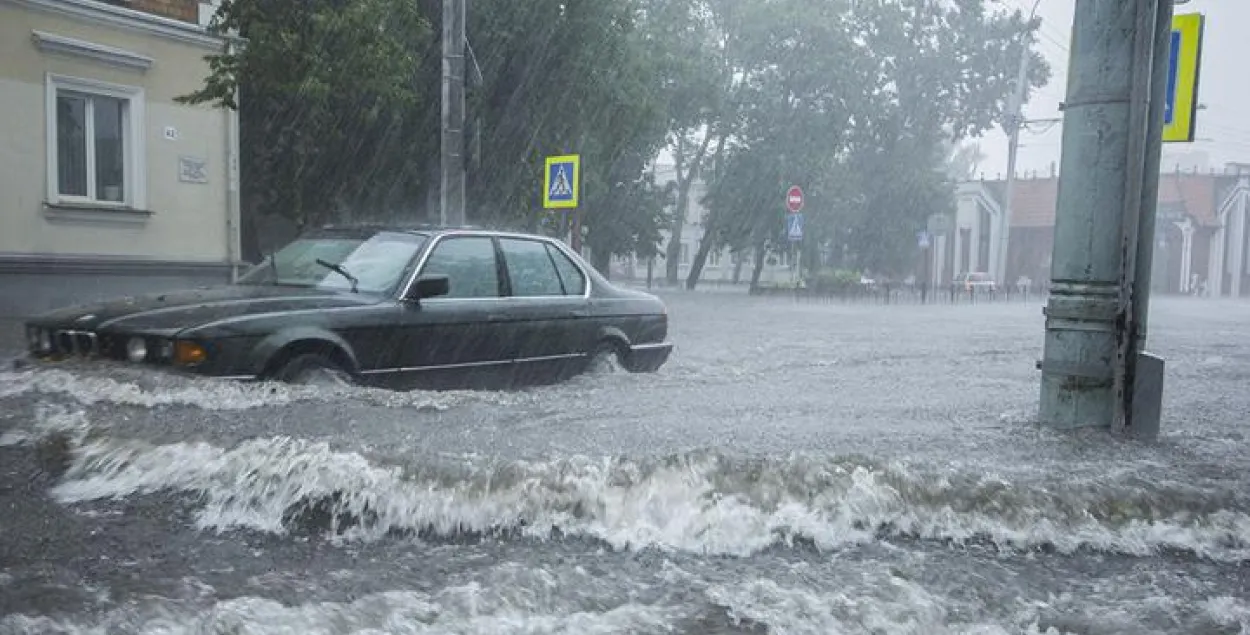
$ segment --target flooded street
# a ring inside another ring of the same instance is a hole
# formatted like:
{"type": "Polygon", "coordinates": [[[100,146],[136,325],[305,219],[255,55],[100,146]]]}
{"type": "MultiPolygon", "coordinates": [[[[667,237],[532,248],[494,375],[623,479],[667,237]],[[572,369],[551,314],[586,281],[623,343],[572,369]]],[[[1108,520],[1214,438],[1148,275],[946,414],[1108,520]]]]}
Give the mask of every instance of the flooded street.
{"type": "Polygon", "coordinates": [[[726,293],[667,294],[675,353],[659,374],[598,373],[563,384],[513,392],[397,392],[245,384],[148,374],[124,367],[54,366],[0,375],[0,633],[1126,633],[1250,633],[1250,391],[1250,305],[1159,298],[1152,307],[1151,348],[1168,359],[1163,435],[1157,444],[1131,443],[1096,432],[1066,436],[1034,427],[1043,323],[1041,301],[938,307],[801,303],[726,293]]]}

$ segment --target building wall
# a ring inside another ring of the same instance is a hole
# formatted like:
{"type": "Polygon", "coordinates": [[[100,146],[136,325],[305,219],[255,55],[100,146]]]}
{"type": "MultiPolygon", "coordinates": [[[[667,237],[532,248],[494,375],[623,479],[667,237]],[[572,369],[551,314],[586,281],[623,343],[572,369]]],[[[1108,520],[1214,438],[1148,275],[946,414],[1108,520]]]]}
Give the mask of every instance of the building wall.
{"type": "Polygon", "coordinates": [[[0,0],[0,111],[7,115],[0,119],[0,294],[9,299],[0,303],[0,311],[29,312],[50,308],[68,296],[80,297],[101,289],[123,292],[195,282],[225,280],[238,252],[237,175],[227,168],[238,165],[235,113],[210,107],[177,105],[175,98],[198,89],[209,72],[204,56],[223,49],[223,40],[207,35],[199,24],[199,3],[192,0],[141,0],[125,4],[163,14],[157,17],[91,0],[0,0]],[[63,197],[56,183],[56,89],[112,92],[127,97],[129,130],[121,136],[127,147],[125,201],[111,204],[63,197]],[[52,285],[64,287],[58,301],[44,288],[52,285]],[[204,170],[186,169],[198,163],[204,170]]]}

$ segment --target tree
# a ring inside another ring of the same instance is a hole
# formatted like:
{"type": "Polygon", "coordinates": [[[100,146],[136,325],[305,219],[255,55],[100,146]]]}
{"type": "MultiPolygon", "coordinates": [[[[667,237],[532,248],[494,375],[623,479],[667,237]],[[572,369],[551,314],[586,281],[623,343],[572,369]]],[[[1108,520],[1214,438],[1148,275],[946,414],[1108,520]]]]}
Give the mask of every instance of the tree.
{"type": "MultiPolygon", "coordinates": [[[[746,242],[758,250],[768,248],[781,229],[780,205],[787,181],[800,183],[808,193],[806,229],[810,236],[847,245],[852,264],[889,273],[902,271],[910,260],[914,236],[928,214],[953,206],[953,193],[944,179],[945,144],[981,134],[1001,118],[1016,60],[1039,24],[1025,22],[1020,13],[988,13],[982,0],[825,3],[815,9],[801,0],[775,0],[755,6],[758,12],[744,22],[745,54],[737,63],[750,88],[743,96],[743,121],[734,138],[726,172],[712,185],[709,220],[719,245],[737,247],[746,242]],[[768,193],[751,196],[750,187],[764,188],[768,193]]],[[[1050,71],[1037,55],[1029,79],[1031,87],[1043,85],[1050,71]]],[[[703,260],[697,257],[687,285],[696,284],[703,260]]],[[[812,261],[815,240],[805,240],[812,261]]]]}
{"type": "MultiPolygon", "coordinates": [[[[211,57],[206,85],[183,101],[240,108],[243,141],[244,210],[248,214],[287,216],[302,225],[354,219],[427,218],[438,186],[441,53],[432,25],[438,25],[442,6],[434,0],[226,0],[212,24],[216,31],[236,30],[249,41],[242,49],[211,57]]],[[[583,155],[582,205],[589,237],[598,254],[627,253],[643,238],[653,240],[665,218],[655,213],[642,176],[644,167],[665,141],[676,94],[686,85],[665,48],[656,45],[646,9],[659,0],[572,4],[559,0],[482,0],[471,3],[467,27],[471,46],[467,98],[472,160],[467,174],[468,216],[472,224],[537,229],[543,157],[573,151],[583,155]],[[639,208],[625,206],[625,200],[648,201],[639,208]],[[656,87],[654,77],[669,77],[656,87]]]]}
{"type": "Polygon", "coordinates": [[[966,181],[974,179],[981,163],[986,157],[979,143],[957,143],[953,142],[947,145],[947,174],[950,179],[957,182],[966,181]]]}
{"type": "Polygon", "coordinates": [[[429,54],[434,44],[430,24],[413,3],[396,0],[224,0],[210,28],[219,32],[235,31],[248,40],[244,47],[209,57],[211,73],[202,89],[179,100],[240,109],[242,192],[243,208],[254,214],[285,216],[301,226],[318,224],[360,211],[407,207],[428,185],[424,158],[434,150],[435,87],[424,80],[434,74],[436,66],[429,54]]]}

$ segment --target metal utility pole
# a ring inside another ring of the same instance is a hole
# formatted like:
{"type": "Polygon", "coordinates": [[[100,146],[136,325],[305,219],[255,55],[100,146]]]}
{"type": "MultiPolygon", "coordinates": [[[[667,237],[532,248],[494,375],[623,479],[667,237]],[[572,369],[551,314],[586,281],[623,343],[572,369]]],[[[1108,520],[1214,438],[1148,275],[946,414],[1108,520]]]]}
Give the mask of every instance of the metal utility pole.
{"type": "Polygon", "coordinates": [[[1166,41],[1172,0],[1077,0],[1068,94],[1064,109],[1063,147],[1053,256],[1051,294],[1046,310],[1046,333],[1040,399],[1041,423],[1059,428],[1098,427],[1132,427],[1142,400],[1147,420],[1152,400],[1154,420],[1140,423],[1157,426],[1162,364],[1151,360],[1150,372],[1160,383],[1147,395],[1134,372],[1140,370],[1137,318],[1142,315],[1149,285],[1149,255],[1139,259],[1138,254],[1153,248],[1153,224],[1161,139],[1163,81],[1158,80],[1166,70],[1166,44],[1160,52],[1158,43],[1166,41]],[[1137,273],[1143,264],[1147,267],[1144,289],[1137,273]]]}
{"type": "Polygon", "coordinates": [[[442,23],[442,97],[440,210],[439,223],[444,226],[461,226],[465,224],[465,160],[464,156],[466,16],[466,0],[443,0],[442,23]]]}
{"type": "MultiPolygon", "coordinates": [[[[1027,76],[1030,58],[1030,51],[1026,37],[1027,33],[1021,33],[1022,48],[1016,84],[1008,104],[1004,127],[1009,136],[1008,162],[1003,205],[1002,206],[1003,215],[999,235],[999,245],[996,265],[999,282],[1005,288],[1010,282],[1006,279],[1012,210],[1012,204],[1020,130],[1024,126],[1023,105],[1027,84],[1027,76]]],[[[1029,15],[1029,23],[1033,20],[1041,0],[1035,0],[1029,15]]]]}

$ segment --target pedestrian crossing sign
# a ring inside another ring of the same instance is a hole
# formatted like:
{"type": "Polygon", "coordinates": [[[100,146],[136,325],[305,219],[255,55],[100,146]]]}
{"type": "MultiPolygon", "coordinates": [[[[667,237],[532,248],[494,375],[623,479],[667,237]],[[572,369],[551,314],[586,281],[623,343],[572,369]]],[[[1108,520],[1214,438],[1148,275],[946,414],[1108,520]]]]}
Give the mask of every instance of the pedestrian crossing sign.
{"type": "Polygon", "coordinates": [[[547,156],[545,163],[543,195],[543,207],[547,209],[556,209],[577,208],[579,198],[580,166],[580,155],[547,156]]]}

